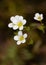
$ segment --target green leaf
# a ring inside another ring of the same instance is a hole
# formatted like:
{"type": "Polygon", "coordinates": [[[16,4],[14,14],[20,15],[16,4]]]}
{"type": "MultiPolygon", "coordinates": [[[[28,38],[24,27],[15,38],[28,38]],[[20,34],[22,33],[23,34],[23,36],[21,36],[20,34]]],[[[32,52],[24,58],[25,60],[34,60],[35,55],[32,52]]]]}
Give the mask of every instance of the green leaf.
{"type": "Polygon", "coordinates": [[[30,31],[30,27],[26,26],[24,28],[26,31],[30,31]]]}
{"type": "Polygon", "coordinates": [[[29,43],[32,44],[33,44],[33,40],[31,39],[29,43]]]}
{"type": "Polygon", "coordinates": [[[46,32],[44,30],[45,26],[42,24],[38,26],[38,29],[44,32],[46,32]]]}
{"type": "Polygon", "coordinates": [[[10,45],[7,51],[7,57],[10,58],[14,58],[15,57],[15,53],[16,47],[15,45],[11,45],[11,47],[10,45]]]}

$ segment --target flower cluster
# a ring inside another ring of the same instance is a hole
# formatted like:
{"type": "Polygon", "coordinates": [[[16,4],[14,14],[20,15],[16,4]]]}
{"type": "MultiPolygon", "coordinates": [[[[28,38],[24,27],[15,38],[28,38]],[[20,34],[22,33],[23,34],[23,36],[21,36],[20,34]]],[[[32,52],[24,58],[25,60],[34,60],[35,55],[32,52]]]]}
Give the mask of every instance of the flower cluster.
{"type": "MultiPolygon", "coordinates": [[[[12,29],[15,30],[19,29],[18,33],[19,34],[14,36],[14,40],[18,41],[17,42],[17,45],[21,45],[19,44],[24,43],[26,42],[27,34],[28,33],[23,34],[22,30],[23,30],[25,23],[26,25],[26,20],[22,17],[24,16],[15,15],[17,16],[13,16],[10,18],[11,22],[11,23],[8,24],[9,29],[10,28],[14,28],[12,29]]],[[[41,22],[43,19],[43,14],[36,13],[34,17],[34,19],[41,22]]]]}
{"type": "Polygon", "coordinates": [[[14,36],[14,40],[16,40],[18,45],[22,43],[25,43],[26,41],[25,37],[26,38],[27,38],[27,34],[25,33],[26,34],[22,34],[22,30],[23,30],[25,23],[26,25],[26,20],[21,16],[17,15],[16,16],[12,16],[11,19],[10,17],[11,23],[8,24],[9,29],[10,28],[14,28],[12,29],[15,30],[19,29],[18,34],[19,35],[14,36]]]}

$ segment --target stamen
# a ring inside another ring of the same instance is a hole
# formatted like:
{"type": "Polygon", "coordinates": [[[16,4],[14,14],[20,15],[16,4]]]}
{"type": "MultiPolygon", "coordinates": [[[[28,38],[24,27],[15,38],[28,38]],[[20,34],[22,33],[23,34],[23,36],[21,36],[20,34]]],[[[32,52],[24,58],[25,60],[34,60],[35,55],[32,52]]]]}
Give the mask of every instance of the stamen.
{"type": "Polygon", "coordinates": [[[20,27],[24,24],[22,22],[18,22],[17,25],[19,27],[20,27]]]}
{"type": "Polygon", "coordinates": [[[19,38],[20,41],[24,40],[24,38],[25,37],[21,36],[19,38]]]}

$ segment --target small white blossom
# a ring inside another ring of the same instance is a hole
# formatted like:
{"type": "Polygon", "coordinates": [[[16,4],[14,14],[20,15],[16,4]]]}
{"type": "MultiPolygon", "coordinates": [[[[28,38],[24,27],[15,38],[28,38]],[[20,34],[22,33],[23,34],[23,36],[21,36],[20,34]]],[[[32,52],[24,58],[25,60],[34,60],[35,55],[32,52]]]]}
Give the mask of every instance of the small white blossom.
{"type": "Polygon", "coordinates": [[[43,19],[43,14],[36,13],[34,19],[38,21],[42,21],[43,19]]]}
{"type": "Polygon", "coordinates": [[[26,23],[26,20],[22,18],[24,17],[17,15],[16,16],[12,16],[11,19],[10,17],[11,23],[8,24],[9,29],[10,28],[14,28],[12,29],[15,30],[19,28],[19,30],[23,30],[23,25],[27,24],[26,23]]]}
{"type": "Polygon", "coordinates": [[[24,43],[26,42],[27,34],[25,33],[24,35],[21,30],[20,32],[19,30],[18,35],[14,36],[14,40],[18,41],[17,42],[17,45],[21,45],[19,44],[24,43]]]}

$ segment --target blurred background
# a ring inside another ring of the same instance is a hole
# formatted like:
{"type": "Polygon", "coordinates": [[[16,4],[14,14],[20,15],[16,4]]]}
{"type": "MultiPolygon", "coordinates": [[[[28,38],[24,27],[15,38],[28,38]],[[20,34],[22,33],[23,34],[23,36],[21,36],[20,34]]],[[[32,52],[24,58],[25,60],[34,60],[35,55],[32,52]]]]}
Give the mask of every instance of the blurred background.
{"type": "Polygon", "coordinates": [[[0,0],[0,65],[46,65],[46,0],[0,0]],[[8,28],[8,23],[12,22],[10,20],[11,15],[12,16],[16,16],[14,15],[21,15],[27,20],[27,24],[25,25],[26,27],[26,29],[24,29],[24,32],[27,32],[28,36],[27,41],[25,44],[22,44],[18,46],[14,40],[13,38],[15,34],[13,34],[17,32],[12,30],[13,29],[8,28]],[[33,18],[35,13],[42,13],[44,17],[43,21],[41,22],[45,25],[43,26],[38,29],[36,27],[38,26],[38,22],[40,25],[40,22],[34,20],[33,18]],[[35,23],[34,27],[31,26],[32,23],[35,23]],[[43,29],[45,31],[43,34],[43,29]]]}

